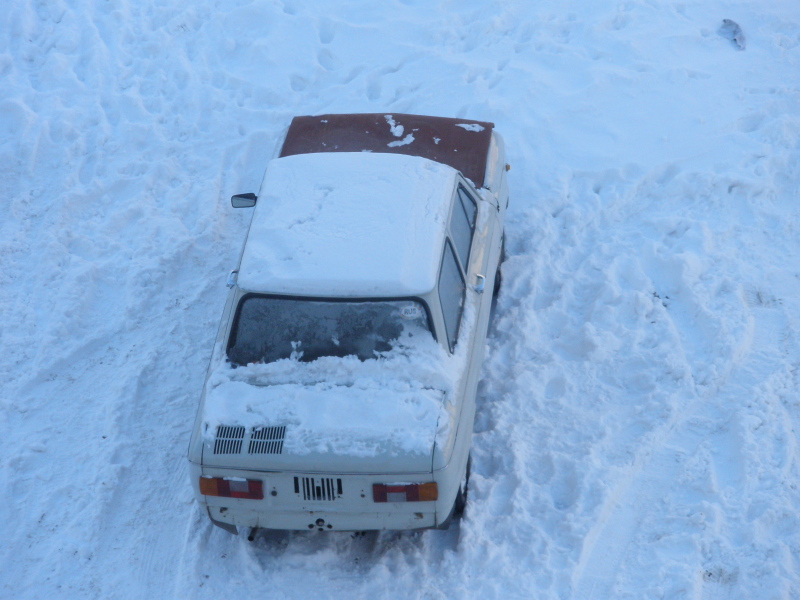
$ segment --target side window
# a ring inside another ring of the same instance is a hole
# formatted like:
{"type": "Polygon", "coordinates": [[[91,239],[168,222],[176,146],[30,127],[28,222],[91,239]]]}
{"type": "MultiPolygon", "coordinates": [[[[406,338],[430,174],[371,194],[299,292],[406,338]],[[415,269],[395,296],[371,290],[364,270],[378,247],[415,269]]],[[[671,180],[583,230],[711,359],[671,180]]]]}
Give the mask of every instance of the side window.
{"type": "Polygon", "coordinates": [[[466,191],[463,187],[459,184],[450,224],[450,231],[460,259],[465,271],[467,270],[472,239],[474,230],[477,211],[477,206],[474,200],[466,191]]]}
{"type": "Polygon", "coordinates": [[[448,238],[444,250],[438,287],[438,293],[444,319],[447,339],[451,352],[453,351],[458,335],[465,297],[465,283],[457,262],[453,247],[448,238]]]}

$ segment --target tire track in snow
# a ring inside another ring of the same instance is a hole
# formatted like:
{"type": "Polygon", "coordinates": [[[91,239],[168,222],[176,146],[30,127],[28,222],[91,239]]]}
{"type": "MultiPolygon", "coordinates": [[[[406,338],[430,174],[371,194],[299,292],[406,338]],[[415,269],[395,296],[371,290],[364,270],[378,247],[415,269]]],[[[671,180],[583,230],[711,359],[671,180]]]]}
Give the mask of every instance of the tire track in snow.
{"type": "Polygon", "coordinates": [[[691,417],[666,429],[663,439],[653,439],[646,451],[640,453],[628,476],[618,485],[605,501],[598,518],[598,522],[586,536],[580,558],[574,572],[574,591],[572,597],[576,600],[598,600],[614,597],[614,587],[620,566],[629,550],[629,546],[643,518],[643,510],[658,505],[658,501],[665,492],[661,484],[676,481],[683,457],[693,452],[706,432],[699,429],[692,432],[690,427],[691,417]]]}
{"type": "MultiPolygon", "coordinates": [[[[573,577],[573,599],[594,600],[626,595],[625,583],[636,580],[635,570],[650,552],[658,554],[658,545],[663,543],[653,521],[671,518],[688,511],[690,533],[674,531],[670,535],[684,535],[694,550],[680,554],[680,572],[686,580],[669,583],[665,581],[642,582],[636,589],[672,585],[695,598],[711,599],[729,597],[741,571],[747,568],[752,550],[723,547],[717,549],[720,528],[737,528],[731,538],[747,537],[750,506],[743,505],[738,498],[751,495],[753,491],[744,487],[753,478],[746,473],[742,445],[747,443],[749,423],[757,409],[751,408],[751,402],[764,395],[758,389],[787,368],[780,341],[787,331],[786,315],[779,311],[754,307],[753,333],[745,351],[741,348],[721,385],[687,401],[675,420],[661,428],[638,455],[627,476],[606,499],[594,526],[585,537],[583,549],[573,577]],[[682,504],[680,499],[699,493],[699,500],[682,504]],[[696,461],[709,463],[698,476],[696,461]]],[[[766,445],[772,436],[768,434],[761,443],[766,445]]],[[[768,397],[761,402],[771,404],[768,397]]],[[[665,563],[661,570],[669,572],[665,563]]]]}

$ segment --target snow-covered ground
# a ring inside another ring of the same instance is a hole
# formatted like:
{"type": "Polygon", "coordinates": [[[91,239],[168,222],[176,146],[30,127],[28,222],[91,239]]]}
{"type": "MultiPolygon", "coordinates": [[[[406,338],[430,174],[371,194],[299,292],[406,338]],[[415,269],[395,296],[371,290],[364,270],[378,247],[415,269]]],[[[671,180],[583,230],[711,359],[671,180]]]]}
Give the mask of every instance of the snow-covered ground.
{"type": "Polygon", "coordinates": [[[0,12],[0,452],[0,598],[310,598],[792,599],[800,597],[800,117],[800,4],[795,0],[448,1],[152,0],[10,0],[0,12]],[[477,416],[469,505],[464,520],[447,532],[348,534],[268,533],[252,543],[212,527],[191,499],[185,452],[232,265],[239,253],[250,212],[230,209],[230,194],[256,190],[279,134],[293,115],[330,112],[406,112],[489,120],[504,135],[511,167],[505,277],[491,329],[477,416]],[[732,41],[722,19],[738,22],[747,40],[743,51],[732,41]]]}

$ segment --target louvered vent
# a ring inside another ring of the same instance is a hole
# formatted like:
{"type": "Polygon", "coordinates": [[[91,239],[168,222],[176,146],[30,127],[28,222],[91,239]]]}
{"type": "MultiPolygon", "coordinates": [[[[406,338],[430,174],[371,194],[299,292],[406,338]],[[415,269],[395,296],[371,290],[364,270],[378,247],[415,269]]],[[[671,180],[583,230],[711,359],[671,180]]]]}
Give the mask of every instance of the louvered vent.
{"type": "Polygon", "coordinates": [[[248,449],[248,454],[281,454],[286,430],[286,426],[271,426],[269,427],[263,427],[253,428],[250,438],[248,449]]]}
{"type": "Polygon", "coordinates": [[[299,494],[302,488],[303,499],[315,501],[334,501],[337,497],[341,497],[343,492],[341,478],[336,479],[332,478],[294,477],[294,483],[295,493],[299,494]]]}
{"type": "Polygon", "coordinates": [[[237,454],[241,452],[245,430],[244,426],[218,426],[214,447],[214,454],[237,454]]]}

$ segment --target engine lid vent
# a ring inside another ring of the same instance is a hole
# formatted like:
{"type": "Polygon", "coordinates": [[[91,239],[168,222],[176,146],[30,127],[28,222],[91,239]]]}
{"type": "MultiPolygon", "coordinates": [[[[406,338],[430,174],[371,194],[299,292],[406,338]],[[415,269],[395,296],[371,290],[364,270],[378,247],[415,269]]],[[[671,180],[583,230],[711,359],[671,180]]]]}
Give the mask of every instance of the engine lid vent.
{"type": "Polygon", "coordinates": [[[269,426],[265,427],[257,427],[252,429],[248,449],[248,454],[281,454],[285,436],[286,426],[269,426]]]}
{"type": "Polygon", "coordinates": [[[300,494],[302,488],[303,499],[307,501],[334,501],[337,497],[341,497],[343,493],[342,482],[341,478],[335,478],[294,477],[294,488],[296,494],[300,494]]]}
{"type": "Polygon", "coordinates": [[[237,454],[241,452],[245,430],[244,426],[218,426],[213,450],[214,454],[237,454]]]}

